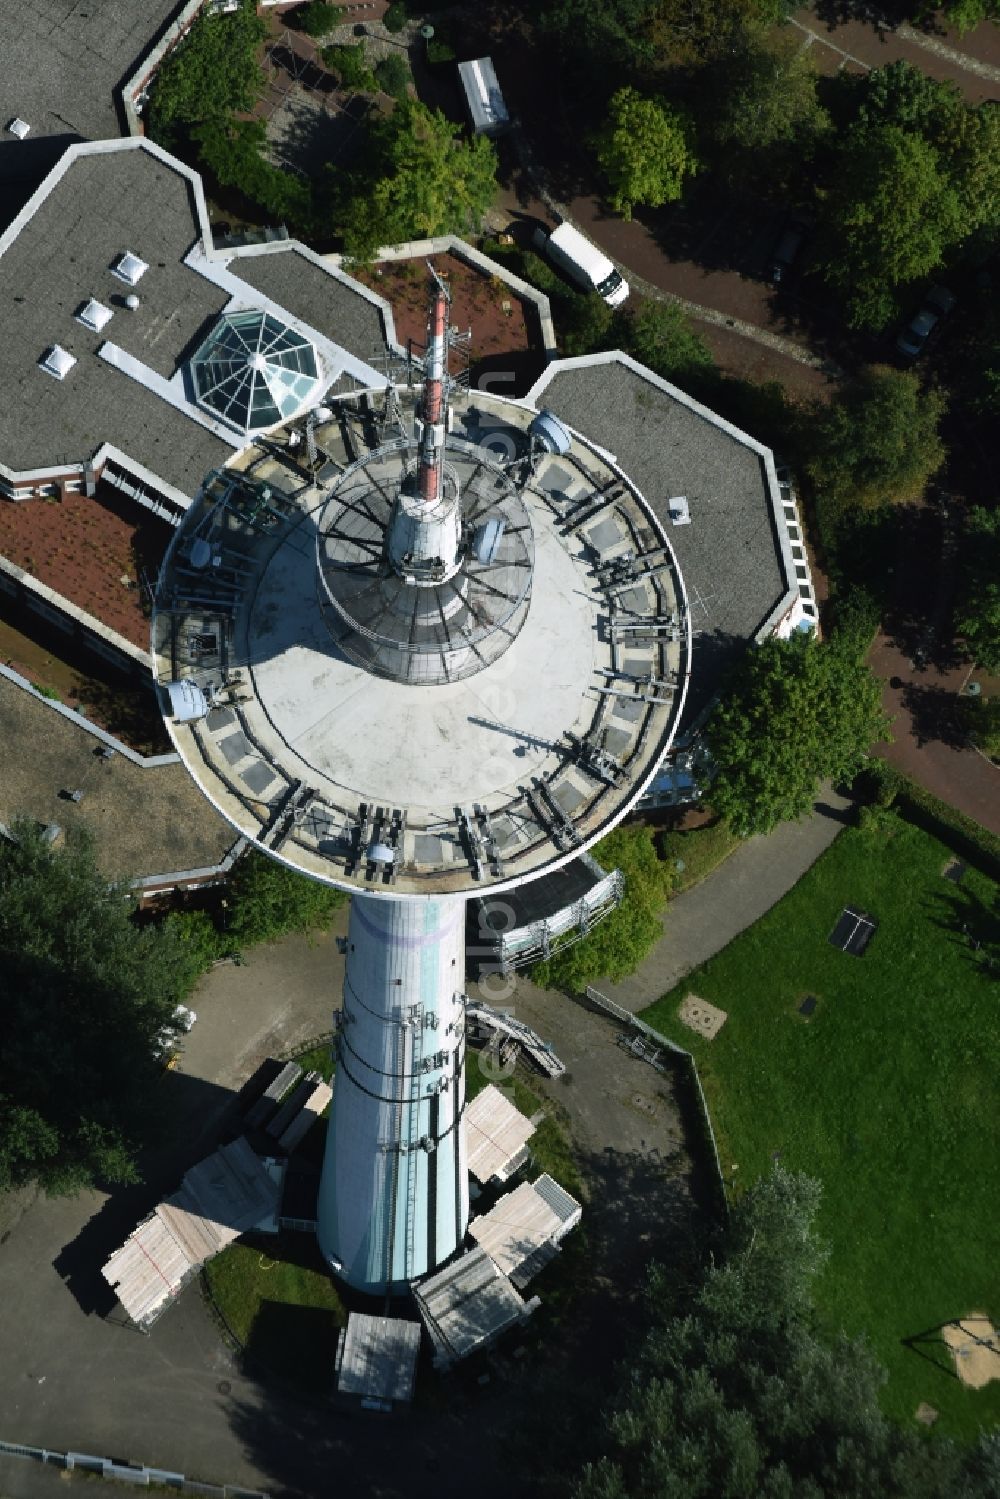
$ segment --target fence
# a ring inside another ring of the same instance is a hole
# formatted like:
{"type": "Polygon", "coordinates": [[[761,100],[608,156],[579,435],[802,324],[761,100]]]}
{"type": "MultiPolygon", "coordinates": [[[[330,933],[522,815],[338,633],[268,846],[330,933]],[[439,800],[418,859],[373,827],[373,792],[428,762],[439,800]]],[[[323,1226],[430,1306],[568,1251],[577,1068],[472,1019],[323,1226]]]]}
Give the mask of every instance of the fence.
{"type": "Polygon", "coordinates": [[[708,1107],[695,1060],[692,1054],[589,985],[586,990],[586,998],[597,1007],[681,1059],[682,1075],[692,1090],[700,1131],[707,1144],[714,1169],[713,1176],[718,1209],[722,1217],[728,1216],[728,1201],[717,1143],[708,1107]]]}
{"type": "Polygon", "coordinates": [[[13,1456],[56,1466],[68,1474],[78,1468],[86,1474],[145,1487],[152,1484],[173,1488],[185,1493],[203,1495],[210,1499],[270,1499],[266,1493],[232,1485],[203,1483],[173,1471],[77,1452],[60,1452],[27,1444],[11,1442],[0,1439],[0,1457],[13,1456]]]}

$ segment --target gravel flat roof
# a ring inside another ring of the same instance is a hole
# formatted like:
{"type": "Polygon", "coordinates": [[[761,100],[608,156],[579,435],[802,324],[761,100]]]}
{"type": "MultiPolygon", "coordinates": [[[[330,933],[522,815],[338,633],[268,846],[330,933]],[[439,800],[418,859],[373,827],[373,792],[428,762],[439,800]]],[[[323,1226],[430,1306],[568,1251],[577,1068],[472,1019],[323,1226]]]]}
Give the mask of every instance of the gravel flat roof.
{"type": "Polygon", "coordinates": [[[6,396],[0,411],[0,462],[17,471],[82,462],[109,441],[183,492],[192,493],[208,469],[223,464],[233,449],[136,380],[111,367],[96,353],[105,342],[114,344],[168,379],[208,330],[227,301],[226,293],[182,264],[200,234],[192,182],[145,149],[83,155],[74,160],[0,258],[0,298],[5,308],[4,338],[0,341],[0,384],[6,396]],[[141,302],[138,311],[126,310],[123,299],[133,290],[110,270],[127,249],[146,261],[149,267],[134,289],[141,302]],[[79,361],[60,382],[37,367],[44,350],[56,342],[79,361]],[[114,315],[98,333],[81,325],[74,315],[90,297],[108,306],[114,315]]]}
{"type": "Polygon", "coordinates": [[[370,301],[360,285],[320,267],[294,246],[256,254],[238,254],[229,267],[233,273],[359,359],[370,362],[385,346],[385,332],[381,309],[370,301]]]}
{"type": "Polygon", "coordinates": [[[23,689],[0,676],[0,757],[5,768],[0,783],[0,821],[9,824],[20,814],[46,824],[87,828],[94,838],[99,864],[111,878],[134,878],[218,865],[236,840],[232,830],[207,803],[181,762],[154,768],[138,767],[119,754],[105,762],[95,753],[102,741],[23,689]],[[60,795],[60,791],[84,790],[83,800],[76,804],[60,795]]]}
{"type": "MultiPolygon", "coordinates": [[[[183,2],[180,0],[59,0],[0,0],[0,98],[4,115],[0,129],[16,114],[31,126],[31,137],[64,136],[97,139],[119,136],[121,130],[115,94],[183,2]]],[[[0,176],[5,164],[16,165],[14,151],[0,153],[0,176]]]]}
{"type": "Polygon", "coordinates": [[[691,682],[681,732],[710,701],[729,662],[735,660],[789,590],[764,461],[759,452],[624,363],[614,360],[576,368],[556,368],[550,382],[532,395],[535,402],[611,452],[666,527],[688,591],[694,641],[691,682]],[[676,526],[670,523],[667,501],[676,494],[688,497],[691,524],[676,526]]]}

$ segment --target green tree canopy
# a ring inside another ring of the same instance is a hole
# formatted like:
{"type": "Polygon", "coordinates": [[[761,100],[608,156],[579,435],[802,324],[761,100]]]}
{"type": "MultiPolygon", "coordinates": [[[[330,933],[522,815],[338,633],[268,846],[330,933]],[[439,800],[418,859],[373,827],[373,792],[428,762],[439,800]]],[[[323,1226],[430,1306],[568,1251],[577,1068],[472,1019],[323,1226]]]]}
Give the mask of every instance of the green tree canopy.
{"type": "Polygon", "coordinates": [[[820,1188],[809,1178],[777,1169],[740,1198],[733,1210],[720,1253],[709,1262],[684,1305],[680,1305],[671,1271],[654,1271],[647,1295],[648,1336],[631,1365],[604,1437],[606,1456],[586,1469],[574,1490],[575,1499],[911,1499],[965,1499],[998,1493],[1000,1444],[994,1434],[966,1453],[945,1440],[931,1444],[894,1427],[880,1411],[878,1397],[885,1375],[864,1343],[841,1336],[826,1342],[817,1337],[812,1312],[812,1283],[826,1256],[813,1228],[820,1188]]]}
{"type": "Polygon", "coordinates": [[[653,99],[644,97],[630,86],[619,90],[608,103],[608,123],[595,138],[596,156],[610,187],[610,201],[613,208],[627,220],[631,218],[634,205],[656,207],[680,197],[685,177],[696,171],[696,163],[688,143],[686,126],[677,112],[653,99]]]}
{"type": "Polygon", "coordinates": [[[631,76],[653,57],[654,50],[650,35],[660,7],[660,0],[540,0],[535,13],[542,36],[577,68],[592,75],[606,77],[608,69],[631,76]]]}
{"type": "Polygon", "coordinates": [[[229,938],[239,944],[247,945],[272,940],[289,932],[314,930],[328,924],[335,910],[348,900],[344,892],[307,877],[267,856],[251,851],[236,863],[230,877],[227,895],[229,913],[226,929],[229,938]]]}
{"type": "Polygon", "coordinates": [[[811,808],[820,780],[850,778],[858,771],[869,745],[888,736],[889,721],[881,708],[881,685],[844,642],[819,643],[811,633],[796,632],[788,641],[772,637],[745,656],[727,681],[706,726],[707,741],[716,770],[711,781],[711,804],[743,836],[768,832],[782,820],[801,817],[811,808]]]}
{"type": "Polygon", "coordinates": [[[594,856],[606,871],[620,869],[626,884],[622,903],[599,923],[586,938],[558,949],[550,959],[532,968],[532,979],[543,986],[581,993],[595,977],[621,978],[633,971],[662,934],[661,912],[671,884],[669,869],[658,859],[652,829],[635,824],[617,828],[594,848],[594,856]]]}
{"type": "Polygon", "coordinates": [[[834,512],[853,506],[875,508],[886,504],[906,502],[918,497],[944,460],[945,450],[938,431],[945,403],[935,390],[923,390],[915,374],[875,365],[841,388],[830,405],[814,407],[809,425],[809,443],[813,452],[807,468],[818,493],[834,512]]]}
{"type": "Polygon", "coordinates": [[[51,1193],[70,1192],[101,1180],[136,1181],[135,1153],[146,1129],[149,1086],[158,1069],[155,1059],[158,1035],[199,970],[172,922],[137,930],[130,919],[133,908],[126,886],[110,884],[97,867],[89,841],[79,836],[68,839],[65,849],[54,852],[31,823],[16,826],[16,841],[0,840],[0,1189],[36,1181],[51,1193]]]}
{"type": "Polygon", "coordinates": [[[943,4],[927,3],[918,4],[915,18],[921,22],[939,15],[946,24],[955,26],[958,31],[963,34],[986,21],[1000,22],[1000,0],[943,0],[943,4]]]}
{"type": "Polygon", "coordinates": [[[966,104],[955,84],[938,81],[906,62],[896,62],[871,71],[858,85],[858,123],[874,128],[894,126],[918,136],[935,150],[945,175],[959,200],[966,232],[997,223],[1000,216],[1000,107],[990,100],[978,106],[966,104]]]}
{"type": "Polygon", "coordinates": [[[733,155],[740,169],[745,169],[754,154],[794,144],[797,154],[808,151],[816,138],[829,127],[829,118],[817,99],[817,73],[808,53],[802,51],[798,38],[780,32],[760,40],[709,68],[704,79],[706,94],[702,114],[706,136],[712,144],[733,155]]]}
{"type": "Polygon", "coordinates": [[[956,628],[964,640],[969,653],[981,667],[990,672],[1000,672],[1000,509],[987,510],[981,507],[971,510],[963,539],[964,562],[955,617],[956,628]]]}
{"type": "Polygon", "coordinates": [[[940,265],[947,250],[972,228],[962,201],[937,150],[921,136],[894,125],[869,125],[861,122],[850,128],[836,156],[830,182],[821,205],[816,261],[826,281],[842,295],[851,327],[881,329],[899,312],[896,289],[924,277],[940,265]]]}
{"type": "Polygon", "coordinates": [[[786,18],[793,6],[786,0],[660,0],[649,34],[657,54],[676,62],[702,63],[718,59],[731,59],[754,45],[766,33],[786,18]]]}
{"type": "Polygon", "coordinates": [[[714,363],[711,351],[676,304],[647,300],[639,310],[623,309],[614,317],[609,341],[612,347],[619,347],[662,377],[685,386],[696,385],[714,372],[714,363]]]}
{"type": "Polygon", "coordinates": [[[166,57],[157,74],[152,96],[151,121],[154,138],[166,145],[178,131],[202,122],[221,122],[234,112],[250,109],[263,79],[257,51],[266,31],[266,24],[258,17],[253,0],[241,0],[240,9],[232,14],[201,13],[182,42],[166,57]]]}
{"type": "Polygon", "coordinates": [[[369,259],[380,245],[448,233],[465,233],[478,228],[496,193],[496,152],[491,142],[483,136],[470,140],[440,112],[413,100],[401,100],[388,117],[372,126],[364,167],[356,176],[351,195],[340,210],[338,227],[348,256],[363,261],[369,259]]]}

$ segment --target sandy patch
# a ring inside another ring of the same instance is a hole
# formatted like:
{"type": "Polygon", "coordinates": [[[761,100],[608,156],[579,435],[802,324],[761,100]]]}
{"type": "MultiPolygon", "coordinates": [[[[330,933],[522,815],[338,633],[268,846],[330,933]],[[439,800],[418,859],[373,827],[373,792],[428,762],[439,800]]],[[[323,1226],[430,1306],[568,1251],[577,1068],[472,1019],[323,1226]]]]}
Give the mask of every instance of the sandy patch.
{"type": "Polygon", "coordinates": [[[988,1317],[981,1313],[971,1313],[959,1320],[945,1325],[942,1330],[944,1339],[954,1355],[957,1374],[962,1382],[974,1388],[980,1388],[995,1379],[1000,1379],[1000,1336],[988,1317]]]}
{"type": "Polygon", "coordinates": [[[688,1027],[710,1040],[716,1036],[727,1019],[727,1012],[690,992],[681,1003],[678,1014],[681,1021],[688,1027]]]}
{"type": "Polygon", "coordinates": [[[938,1420],[939,1414],[938,1410],[927,1402],[921,1402],[918,1406],[915,1415],[916,1421],[926,1426],[931,1426],[938,1420]]]}

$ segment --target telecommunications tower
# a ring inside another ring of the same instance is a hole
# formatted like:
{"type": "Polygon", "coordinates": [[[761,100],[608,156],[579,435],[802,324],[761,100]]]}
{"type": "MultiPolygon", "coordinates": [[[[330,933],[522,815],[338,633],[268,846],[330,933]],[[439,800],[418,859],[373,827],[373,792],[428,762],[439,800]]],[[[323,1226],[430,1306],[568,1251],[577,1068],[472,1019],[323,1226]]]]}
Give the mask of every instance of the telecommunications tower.
{"type": "Polygon", "coordinates": [[[449,1259],[463,1244],[469,1213],[464,1128],[466,900],[519,887],[578,857],[633,806],[670,745],[682,706],[691,656],[683,583],[668,538],[650,508],[608,453],[526,404],[464,389],[453,379],[449,293],[432,270],[426,352],[407,383],[333,399],[268,434],[206,480],[175,537],[161,572],[153,630],[154,667],[171,736],[190,772],[216,809],[261,851],[352,895],[331,1121],[318,1206],[318,1242],[332,1270],[352,1287],[375,1294],[399,1292],[449,1259]]]}

